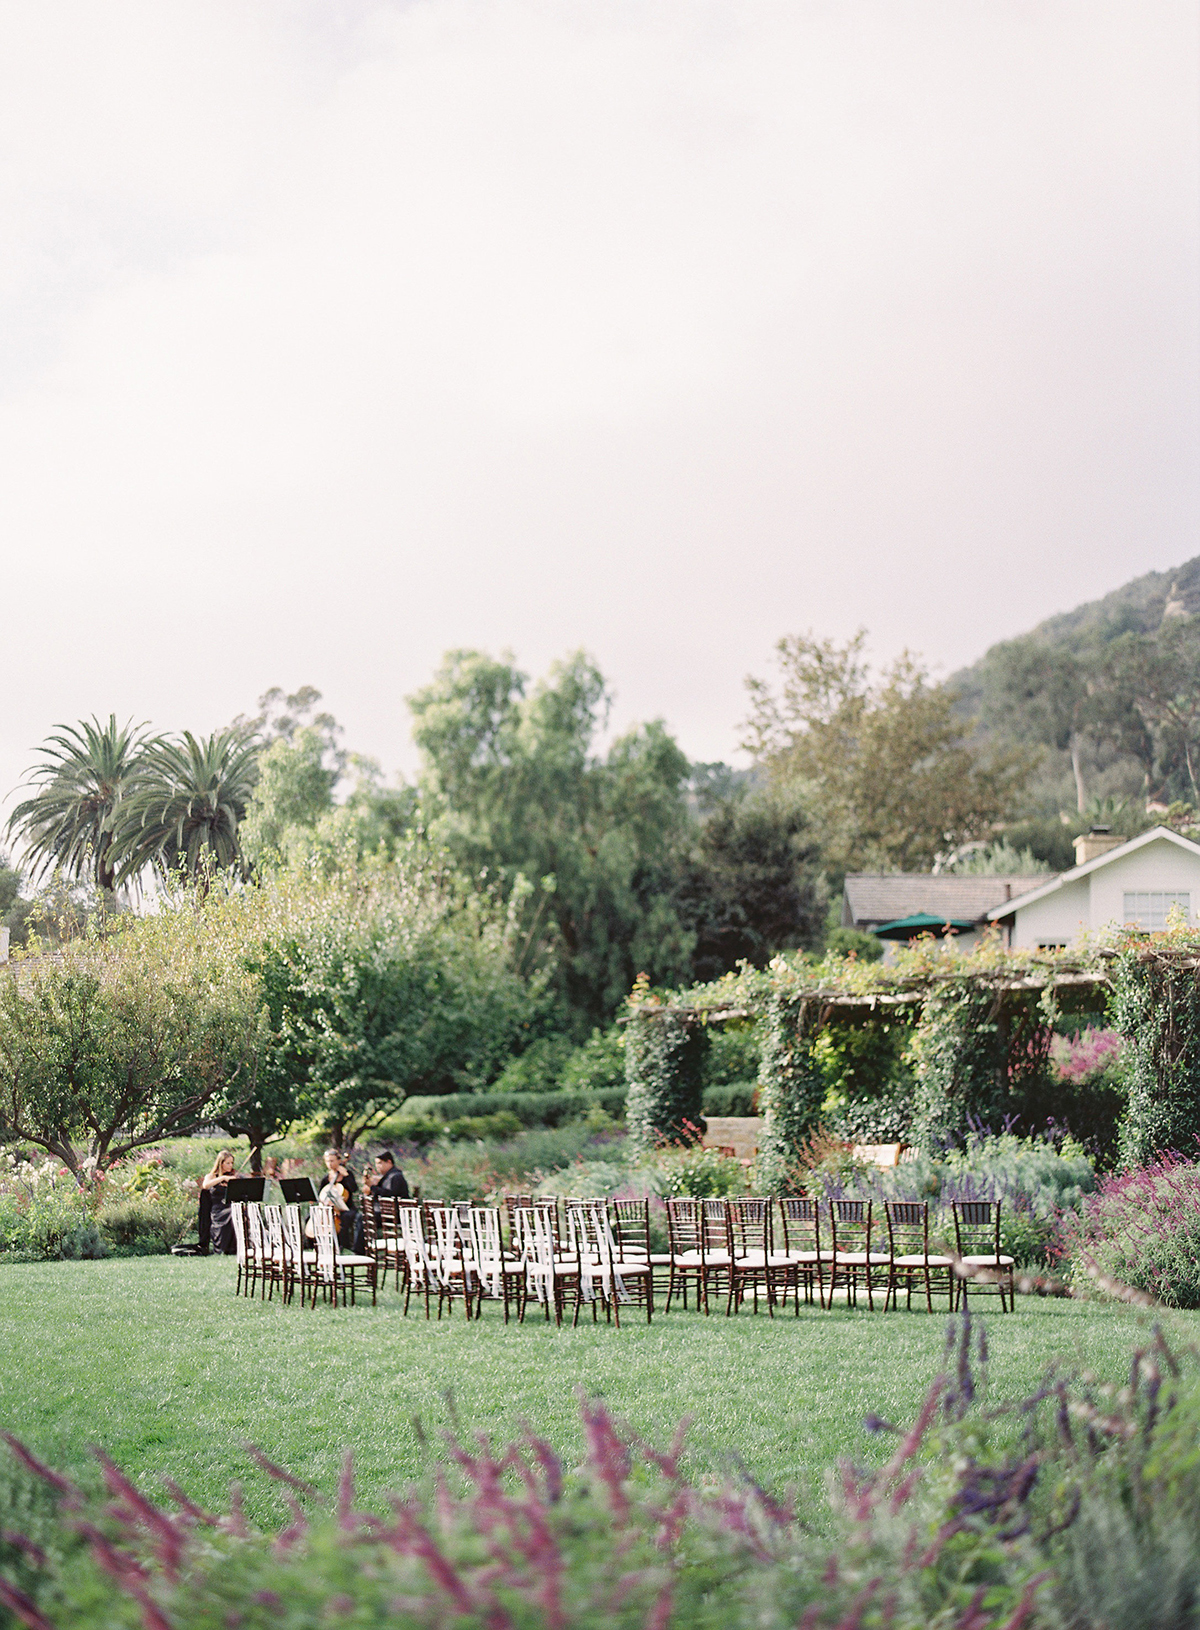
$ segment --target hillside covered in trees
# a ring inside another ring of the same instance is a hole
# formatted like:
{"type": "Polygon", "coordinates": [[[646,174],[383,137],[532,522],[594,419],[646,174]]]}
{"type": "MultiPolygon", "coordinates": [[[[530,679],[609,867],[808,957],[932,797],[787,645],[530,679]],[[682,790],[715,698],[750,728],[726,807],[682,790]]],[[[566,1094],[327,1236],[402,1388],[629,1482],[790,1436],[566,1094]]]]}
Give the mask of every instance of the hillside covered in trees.
{"type": "Polygon", "coordinates": [[[1045,620],[1026,635],[994,645],[973,665],[951,676],[948,687],[957,692],[959,712],[973,722],[979,742],[995,748],[1024,746],[1038,750],[1038,763],[1028,785],[1028,817],[1045,819],[1065,812],[1107,814],[1120,823],[1144,812],[1144,805],[1200,804],[1200,556],[1176,569],[1142,575],[1106,596],[1045,620]]]}

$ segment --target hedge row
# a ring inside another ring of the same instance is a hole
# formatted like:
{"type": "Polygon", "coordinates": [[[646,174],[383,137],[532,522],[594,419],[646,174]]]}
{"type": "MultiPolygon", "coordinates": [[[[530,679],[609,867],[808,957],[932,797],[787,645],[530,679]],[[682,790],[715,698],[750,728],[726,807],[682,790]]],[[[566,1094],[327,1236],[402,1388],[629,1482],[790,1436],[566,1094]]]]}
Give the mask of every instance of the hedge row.
{"type": "Polygon", "coordinates": [[[584,1117],[589,1110],[598,1106],[615,1117],[624,1114],[625,1088],[596,1091],[560,1091],[543,1093],[489,1092],[412,1097],[407,1100],[392,1125],[411,1119],[428,1119],[450,1121],[464,1117],[483,1117],[505,1112],[513,1113],[527,1127],[555,1127],[584,1117]]]}
{"type": "MultiPolygon", "coordinates": [[[[413,1119],[432,1119],[447,1122],[464,1117],[481,1117],[506,1112],[514,1113],[525,1127],[555,1127],[586,1116],[589,1109],[599,1106],[615,1118],[625,1114],[626,1088],[596,1090],[517,1093],[489,1092],[435,1096],[415,1096],[407,1100],[401,1110],[384,1131],[413,1119]]],[[[743,1082],[705,1088],[703,1096],[703,1114],[718,1116],[752,1116],[755,1082],[743,1082]]]]}

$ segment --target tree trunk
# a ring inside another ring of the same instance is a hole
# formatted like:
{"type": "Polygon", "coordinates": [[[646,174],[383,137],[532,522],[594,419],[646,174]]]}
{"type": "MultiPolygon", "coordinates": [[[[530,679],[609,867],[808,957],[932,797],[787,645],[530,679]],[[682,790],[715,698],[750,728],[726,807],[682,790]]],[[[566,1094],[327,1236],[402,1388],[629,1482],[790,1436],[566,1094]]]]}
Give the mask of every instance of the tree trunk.
{"type": "Polygon", "coordinates": [[[1077,811],[1081,814],[1085,813],[1087,801],[1086,791],[1081,764],[1081,757],[1082,737],[1076,732],[1072,732],[1070,740],[1070,750],[1072,769],[1075,781],[1077,800],[1077,811]]]}

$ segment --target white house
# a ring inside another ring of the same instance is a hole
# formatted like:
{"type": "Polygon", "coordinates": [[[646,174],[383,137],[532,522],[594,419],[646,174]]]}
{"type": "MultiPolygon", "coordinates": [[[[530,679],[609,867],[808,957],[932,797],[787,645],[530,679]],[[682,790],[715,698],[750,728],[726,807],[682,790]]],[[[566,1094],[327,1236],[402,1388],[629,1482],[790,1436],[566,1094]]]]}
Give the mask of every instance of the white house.
{"type": "Polygon", "coordinates": [[[1100,827],[1074,840],[1078,865],[993,907],[987,914],[990,921],[1003,924],[1011,947],[1065,948],[1086,932],[1115,922],[1152,930],[1165,929],[1171,908],[1178,908],[1190,924],[1200,921],[1200,845],[1160,825],[1132,839],[1122,840],[1100,827]]]}
{"type": "Polygon", "coordinates": [[[1046,879],[1044,874],[1009,877],[920,873],[850,873],[844,880],[841,925],[881,936],[886,946],[885,957],[892,959],[897,945],[927,933],[953,933],[959,949],[971,950],[982,931],[988,928],[987,914],[991,908],[1027,892],[1046,879]]]}

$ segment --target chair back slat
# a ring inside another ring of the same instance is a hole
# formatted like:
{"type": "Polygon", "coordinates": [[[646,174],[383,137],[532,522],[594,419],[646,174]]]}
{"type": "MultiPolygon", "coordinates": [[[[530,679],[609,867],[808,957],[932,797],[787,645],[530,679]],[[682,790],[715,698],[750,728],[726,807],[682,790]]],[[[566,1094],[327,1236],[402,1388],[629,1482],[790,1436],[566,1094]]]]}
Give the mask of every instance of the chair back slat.
{"type": "Polygon", "coordinates": [[[888,1201],[884,1204],[892,1256],[928,1254],[928,1203],[888,1201]]]}
{"type": "Polygon", "coordinates": [[[700,1201],[704,1223],[705,1252],[730,1251],[730,1225],[729,1202],[726,1198],[708,1197],[700,1201]]]}
{"type": "Polygon", "coordinates": [[[872,1202],[859,1200],[835,1200],[830,1202],[833,1248],[835,1253],[869,1253],[871,1248],[872,1218],[872,1202]]]}
{"type": "Polygon", "coordinates": [[[610,1203],[610,1220],[618,1259],[648,1261],[650,1253],[649,1226],[649,1199],[613,1199],[610,1203]]]}
{"type": "Polygon", "coordinates": [[[331,1206],[318,1204],[312,1207],[311,1213],[316,1251],[316,1268],[319,1278],[327,1284],[336,1284],[338,1276],[337,1260],[338,1256],[337,1229],[334,1211],[331,1206]]]}
{"type": "Polygon", "coordinates": [[[730,1198],[727,1203],[730,1249],[735,1258],[753,1254],[769,1255],[773,1248],[772,1229],[773,1204],[769,1199],[749,1196],[730,1198]]]}
{"type": "Polygon", "coordinates": [[[696,1254],[702,1257],[705,1253],[705,1223],[700,1201],[685,1197],[670,1197],[666,1202],[671,1255],[696,1254]]]}
{"type": "Polygon", "coordinates": [[[805,1196],[786,1196],[781,1199],[780,1208],[785,1252],[802,1251],[821,1252],[821,1203],[805,1196]]]}
{"type": "Polygon", "coordinates": [[[989,1201],[957,1201],[952,1203],[957,1251],[962,1256],[979,1254],[1000,1255],[1000,1241],[1001,1203],[989,1201]]]}

